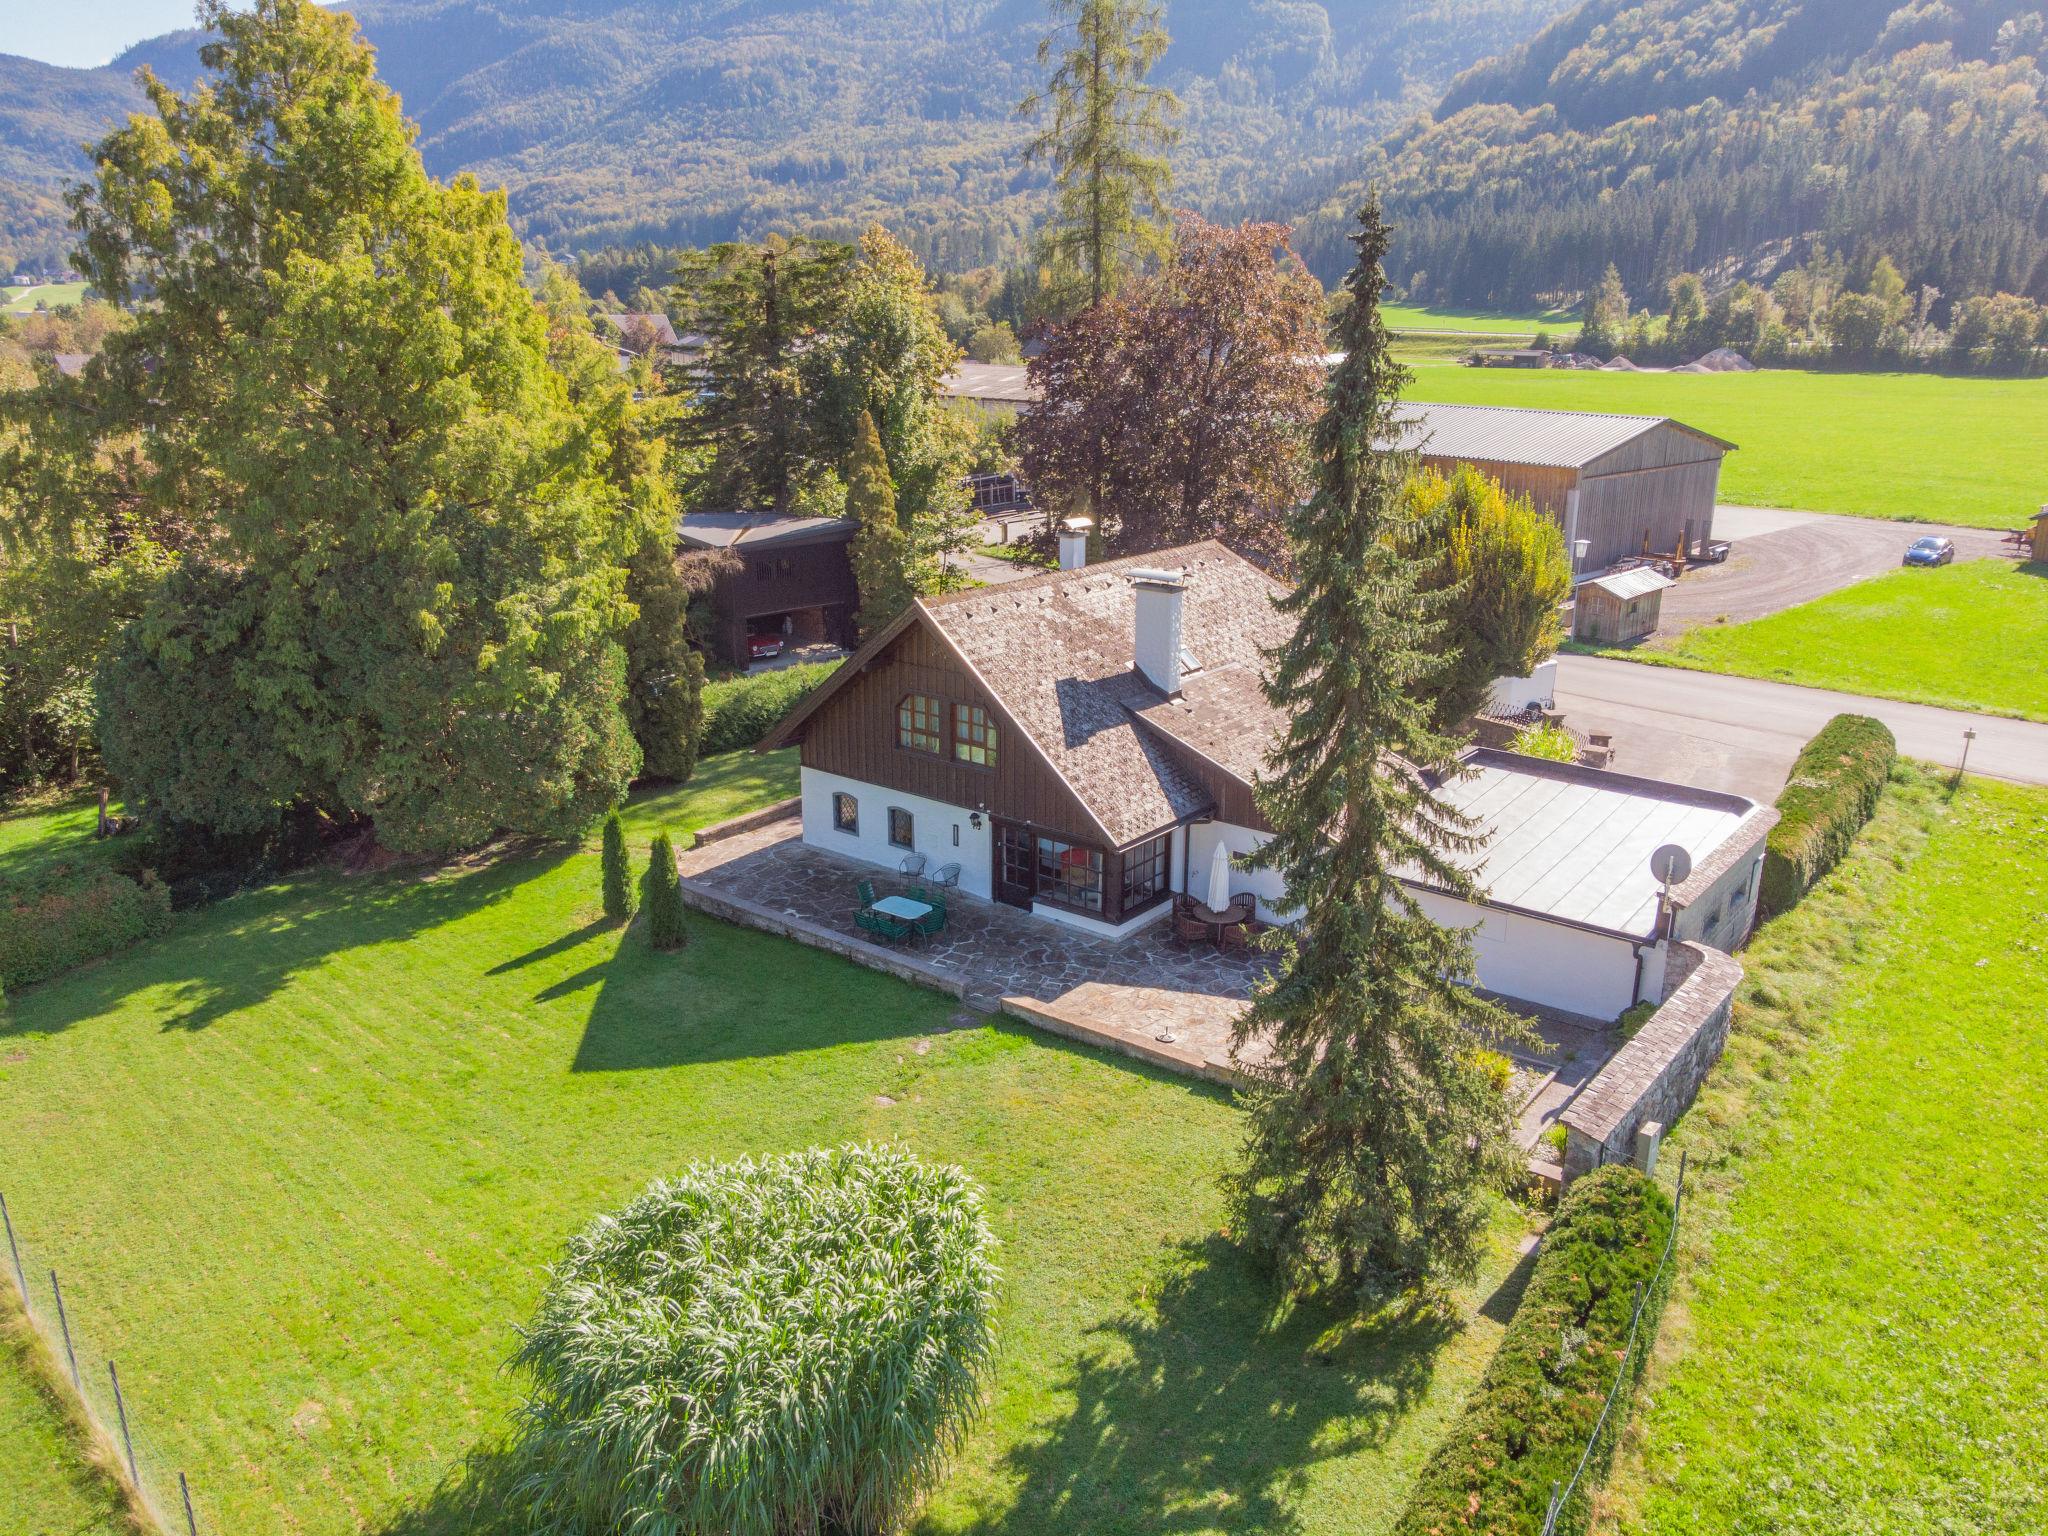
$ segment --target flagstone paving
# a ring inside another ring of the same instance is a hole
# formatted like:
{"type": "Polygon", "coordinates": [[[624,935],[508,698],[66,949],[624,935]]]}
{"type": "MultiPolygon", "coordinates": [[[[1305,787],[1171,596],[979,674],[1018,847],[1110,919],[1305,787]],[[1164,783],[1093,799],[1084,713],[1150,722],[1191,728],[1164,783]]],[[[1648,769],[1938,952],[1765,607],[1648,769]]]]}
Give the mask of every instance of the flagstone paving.
{"type": "MultiPolygon", "coordinates": [[[[1271,956],[1175,943],[1163,921],[1120,939],[1099,938],[959,891],[949,892],[946,929],[917,945],[883,945],[855,927],[859,881],[872,880],[878,896],[905,894],[920,883],[804,845],[794,815],[697,845],[680,856],[685,899],[701,910],[833,950],[859,962],[953,992],[985,1011],[1004,1011],[1044,1029],[1222,1083],[1240,1080],[1239,1064],[1257,1061],[1266,1048],[1256,1040],[1234,1054],[1231,1033],[1257,981],[1273,963],[1271,956]]],[[[1547,1048],[1519,1059],[1513,1095],[1523,1109],[1517,1141],[1530,1147],[1615,1047],[1611,1037],[1562,1020],[1534,1019],[1547,1048]]]]}

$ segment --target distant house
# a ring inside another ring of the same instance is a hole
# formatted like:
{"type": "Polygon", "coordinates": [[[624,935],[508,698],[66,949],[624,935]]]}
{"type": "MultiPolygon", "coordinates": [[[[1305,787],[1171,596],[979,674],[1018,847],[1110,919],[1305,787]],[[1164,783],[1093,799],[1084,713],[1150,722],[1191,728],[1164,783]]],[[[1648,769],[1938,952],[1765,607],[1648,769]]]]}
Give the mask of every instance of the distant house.
{"type": "Polygon", "coordinates": [[[605,314],[601,317],[619,338],[619,350],[624,361],[645,356],[664,366],[688,366],[699,360],[708,346],[708,338],[697,334],[679,334],[667,315],[659,312],[618,312],[605,314]]]}
{"type": "Polygon", "coordinates": [[[969,475],[967,485],[972,505],[978,514],[985,517],[1002,517],[1020,514],[1034,510],[1028,489],[1020,478],[1011,471],[969,475]]]}
{"type": "MultiPolygon", "coordinates": [[[[1176,892],[1205,891],[1219,846],[1238,859],[1255,854],[1271,834],[1255,803],[1253,781],[1283,722],[1262,691],[1263,651],[1283,641],[1290,621],[1273,609],[1274,580],[1212,541],[919,602],[865,645],[761,744],[800,749],[803,841],[852,860],[893,869],[908,852],[960,866],[959,888],[1086,934],[1119,936],[1167,916],[1176,892]]],[[[1735,797],[1480,749],[1441,790],[1494,838],[1469,864],[1491,895],[1473,904],[1414,880],[1418,900],[1441,921],[1473,930],[1479,984],[1496,994],[1590,1020],[1609,1021],[1637,1000],[1662,1000],[1669,946],[1682,939],[1732,946],[1746,933],[1755,909],[1764,834],[1776,814],[1735,797]],[[1686,847],[1695,872],[1666,905],[1648,862],[1666,842],[1686,847]]],[[[1278,873],[1255,862],[1229,870],[1230,884],[1268,921],[1288,921],[1278,873]]]]}
{"type": "Polygon", "coordinates": [[[1629,555],[1695,553],[1710,539],[1722,457],[1736,445],[1670,418],[1522,408],[1404,402],[1405,445],[1418,453],[1424,463],[1444,470],[1468,462],[1498,480],[1508,491],[1527,496],[1561,524],[1568,548],[1581,539],[1589,546],[1574,570],[1594,573],[1629,555]]]}
{"type": "Polygon", "coordinates": [[[1624,571],[1608,573],[1582,583],[1577,588],[1572,631],[1576,639],[1601,644],[1626,644],[1655,633],[1661,619],[1661,594],[1675,583],[1654,569],[1638,567],[1624,571]]]}
{"type": "Polygon", "coordinates": [[[1551,366],[1552,354],[1547,349],[1525,348],[1479,348],[1472,353],[1472,363],[1483,367],[1544,368],[1551,366]]]}
{"type": "Polygon", "coordinates": [[[853,645],[858,598],[848,551],[857,526],[854,520],[767,512],[692,513],[678,520],[678,548],[727,552],[734,558],[712,588],[710,599],[714,617],[713,655],[728,666],[748,666],[754,637],[777,637],[786,645],[826,644],[853,645]]]}
{"type": "Polygon", "coordinates": [[[68,352],[59,352],[52,355],[53,364],[61,375],[74,378],[82,377],[92,354],[68,352]]]}

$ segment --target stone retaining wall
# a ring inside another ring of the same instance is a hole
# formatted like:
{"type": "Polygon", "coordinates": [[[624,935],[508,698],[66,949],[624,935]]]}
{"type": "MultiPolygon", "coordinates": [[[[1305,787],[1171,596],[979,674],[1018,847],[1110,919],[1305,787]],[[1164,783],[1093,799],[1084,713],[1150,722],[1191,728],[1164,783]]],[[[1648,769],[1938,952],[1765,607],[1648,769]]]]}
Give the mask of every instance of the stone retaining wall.
{"type": "Polygon", "coordinates": [[[759,809],[700,829],[695,833],[692,847],[699,847],[750,831],[767,824],[800,815],[802,807],[801,796],[794,796],[759,809]]]}
{"type": "Polygon", "coordinates": [[[1670,1126],[1689,1105],[1726,1044],[1734,991],[1743,976],[1742,966],[1727,953],[1684,940],[1672,947],[1665,1001],[1559,1117],[1568,1130],[1564,1166],[1567,1181],[1609,1162],[1630,1160],[1636,1129],[1648,1120],[1670,1126]]]}

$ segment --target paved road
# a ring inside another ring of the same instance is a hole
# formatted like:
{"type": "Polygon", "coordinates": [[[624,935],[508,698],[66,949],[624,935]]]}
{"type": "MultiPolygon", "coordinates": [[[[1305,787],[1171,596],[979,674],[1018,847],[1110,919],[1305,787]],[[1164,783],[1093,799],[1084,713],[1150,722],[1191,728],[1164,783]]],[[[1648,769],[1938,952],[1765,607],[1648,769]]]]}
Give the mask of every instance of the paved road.
{"type": "Polygon", "coordinates": [[[1774,798],[1800,748],[1834,714],[1849,712],[1873,715],[1892,728],[1902,754],[1953,766],[1961,752],[1965,727],[1978,732],[1969,754],[1970,772],[2032,784],[2048,784],[2048,725],[1743,678],[1598,658],[1561,655],[1555,701],[1575,730],[1614,733],[1617,770],[1732,791],[1764,802],[1774,798]]]}

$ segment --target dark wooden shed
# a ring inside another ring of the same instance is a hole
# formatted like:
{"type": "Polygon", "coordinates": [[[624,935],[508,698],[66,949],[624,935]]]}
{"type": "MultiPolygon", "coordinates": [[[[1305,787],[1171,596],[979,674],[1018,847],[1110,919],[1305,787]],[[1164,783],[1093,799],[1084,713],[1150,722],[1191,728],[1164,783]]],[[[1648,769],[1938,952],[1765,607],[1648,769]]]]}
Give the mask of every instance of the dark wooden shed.
{"type": "Polygon", "coordinates": [[[1579,640],[1601,644],[1626,644],[1656,632],[1661,618],[1661,594],[1675,583],[1654,569],[1639,567],[1625,571],[1602,575],[1577,586],[1573,634],[1579,640]]]}
{"type": "Polygon", "coordinates": [[[725,550],[737,561],[715,584],[710,597],[715,617],[713,651],[716,659],[730,666],[748,666],[750,634],[775,633],[792,645],[827,643],[850,647],[856,642],[855,623],[858,597],[848,549],[858,525],[851,519],[757,512],[691,513],[680,520],[677,531],[680,548],[725,550]]]}

